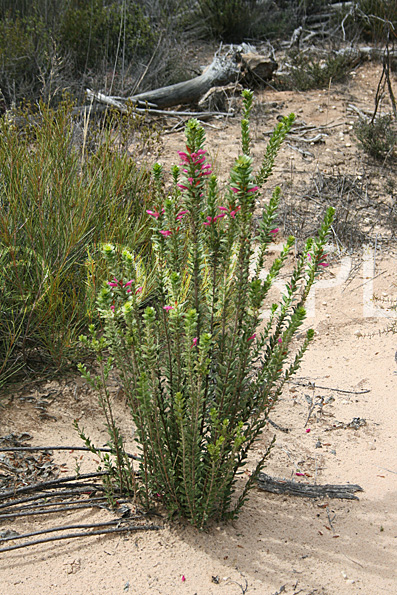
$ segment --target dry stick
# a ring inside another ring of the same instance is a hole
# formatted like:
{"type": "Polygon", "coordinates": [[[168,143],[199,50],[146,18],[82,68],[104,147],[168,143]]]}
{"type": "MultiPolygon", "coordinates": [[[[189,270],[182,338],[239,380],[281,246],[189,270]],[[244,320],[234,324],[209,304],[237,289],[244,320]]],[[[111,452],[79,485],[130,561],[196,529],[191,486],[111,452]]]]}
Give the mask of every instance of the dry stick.
{"type": "Polygon", "coordinates": [[[354,292],[355,291],[368,283],[369,283],[380,276],[384,275],[387,272],[385,271],[379,273],[373,277],[362,283],[356,287],[350,290],[350,292],[354,292]]]}
{"type": "MultiPolygon", "coordinates": [[[[79,503],[79,500],[73,499],[75,500],[62,500],[61,502],[57,501],[51,502],[35,503],[25,506],[21,506],[16,510],[21,511],[39,509],[44,508],[48,508],[54,506],[60,505],[60,504],[64,505],[75,504],[79,503]]],[[[84,501],[85,503],[92,502],[96,502],[101,501],[106,503],[107,501],[106,496],[97,496],[99,497],[94,497],[84,501]]],[[[8,508],[6,507],[11,506],[15,503],[13,502],[1,505],[1,508],[8,508]]],[[[47,499],[40,495],[35,499],[47,499]]]]}
{"type": "MultiPolygon", "coordinates": [[[[64,446],[40,446],[34,447],[28,446],[30,447],[20,447],[0,448],[0,452],[17,451],[30,451],[35,452],[33,451],[66,450],[71,450],[93,452],[90,448],[86,447],[64,446]]],[[[109,448],[103,448],[95,447],[96,451],[111,453],[114,451],[109,448]]],[[[141,459],[135,455],[125,453],[125,455],[132,459],[140,461],[141,459]]]]}
{"type": "MultiPolygon", "coordinates": [[[[77,533],[64,535],[56,537],[50,537],[29,542],[0,549],[0,553],[43,543],[67,539],[82,537],[86,537],[104,534],[116,533],[141,530],[160,530],[161,527],[154,525],[135,525],[137,526],[121,527],[117,527],[109,529],[94,531],[77,533]]],[[[102,526],[105,524],[99,524],[96,526],[102,526]]],[[[92,525],[93,528],[95,525],[92,525]]]]}
{"type": "Polygon", "coordinates": [[[0,515],[0,520],[11,519],[17,518],[25,516],[30,516],[48,514],[56,513],[66,511],[71,511],[75,510],[80,509],[92,508],[99,505],[99,503],[81,504],[77,503],[73,506],[64,506],[56,508],[49,510],[41,510],[43,509],[35,510],[28,510],[20,512],[9,513],[0,515]]]}
{"type": "MultiPolygon", "coordinates": [[[[77,501],[63,502],[57,502],[37,505],[37,510],[27,507],[23,509],[17,509],[17,512],[2,514],[0,516],[0,520],[23,517],[21,516],[30,516],[46,514],[51,514],[56,512],[71,511],[81,509],[99,507],[107,503],[106,498],[96,498],[81,504],[77,501]],[[48,507],[55,506],[58,504],[72,504],[68,506],[63,506],[49,510],[44,510],[39,507],[48,507]],[[95,502],[92,500],[100,500],[100,502],[95,502]]],[[[116,504],[123,504],[129,501],[127,500],[118,500],[116,504]]]]}
{"type": "Polygon", "coordinates": [[[280,426],[275,422],[269,418],[267,418],[267,420],[274,428],[279,430],[285,433],[287,433],[291,430],[289,428],[285,428],[280,426]]]}
{"type": "MultiPolygon", "coordinates": [[[[102,477],[106,475],[109,475],[108,472],[98,472],[76,476],[71,476],[62,478],[57,480],[53,480],[46,482],[37,483],[6,491],[0,494],[0,499],[4,499],[10,496],[21,493],[26,493],[32,491],[43,489],[50,487],[54,487],[61,484],[70,482],[75,481],[81,479],[85,479],[97,477],[102,477]]],[[[76,487],[84,487],[84,484],[81,482],[76,485],[76,487]]],[[[87,488],[88,487],[94,484],[87,484],[87,488]]]]}
{"type": "Polygon", "coordinates": [[[111,526],[120,524],[120,519],[109,521],[101,523],[93,524],[77,524],[61,526],[29,533],[23,534],[2,538],[0,538],[0,542],[11,541],[15,541],[21,539],[44,534],[49,533],[55,532],[63,530],[78,529],[86,529],[98,527],[103,526],[111,526]]]}
{"type": "Polygon", "coordinates": [[[316,389],[330,390],[346,394],[364,394],[370,392],[371,389],[366,389],[361,391],[357,391],[345,390],[329,387],[321,386],[311,383],[304,383],[293,381],[288,381],[291,383],[299,386],[308,387],[312,387],[316,389]]]}
{"type": "MultiPolygon", "coordinates": [[[[63,496],[76,495],[87,494],[87,488],[85,487],[80,489],[74,490],[65,490],[57,492],[43,492],[34,496],[23,498],[0,504],[0,509],[6,508],[12,506],[28,502],[32,502],[36,500],[46,499],[51,497],[60,498],[63,496]]],[[[103,486],[98,486],[101,491],[103,486]]],[[[94,492],[98,488],[96,488],[91,491],[94,492]]]]}

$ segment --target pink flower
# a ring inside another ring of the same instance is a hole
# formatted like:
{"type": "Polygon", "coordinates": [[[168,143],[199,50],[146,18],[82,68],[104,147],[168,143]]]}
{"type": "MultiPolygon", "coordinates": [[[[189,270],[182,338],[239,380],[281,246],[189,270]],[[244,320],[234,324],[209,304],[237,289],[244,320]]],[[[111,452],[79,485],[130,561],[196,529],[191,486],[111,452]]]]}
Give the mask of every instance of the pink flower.
{"type": "Polygon", "coordinates": [[[147,210],[146,209],[146,213],[153,217],[157,219],[159,217],[159,213],[155,211],[147,210]]]}
{"type": "Polygon", "coordinates": [[[182,582],[183,582],[187,581],[186,580],[185,576],[183,574],[182,576],[182,580],[181,578],[182,582]]]}
{"type": "Polygon", "coordinates": [[[175,308],[171,306],[164,306],[163,309],[168,312],[169,311],[175,308]]]}
{"type": "Polygon", "coordinates": [[[280,228],[276,228],[272,230],[268,233],[274,234],[278,233],[279,229],[280,228]]]}
{"type": "Polygon", "coordinates": [[[329,263],[321,262],[320,261],[319,266],[326,267],[330,266],[329,265],[329,263]]]}
{"type": "Polygon", "coordinates": [[[176,221],[180,221],[183,217],[184,215],[188,213],[188,211],[186,210],[184,211],[179,212],[176,216],[176,221]]]}
{"type": "Polygon", "coordinates": [[[143,290],[143,286],[142,288],[141,286],[137,288],[135,292],[135,294],[138,294],[142,292],[143,290]]]}
{"type": "Polygon", "coordinates": [[[282,338],[279,338],[278,341],[281,345],[282,342],[282,338]]]}
{"type": "Polygon", "coordinates": [[[186,186],[182,184],[177,184],[177,186],[183,190],[187,190],[190,189],[186,186]]]}
{"type": "Polygon", "coordinates": [[[237,213],[241,208],[241,206],[238,206],[236,209],[230,212],[230,216],[233,218],[235,218],[235,216],[237,213]]]}
{"type": "Polygon", "coordinates": [[[298,476],[305,476],[305,474],[300,472],[296,472],[295,475],[298,476]]]}
{"type": "Polygon", "coordinates": [[[226,213],[222,213],[220,214],[213,218],[215,219],[213,220],[218,219],[222,218],[226,216],[226,213]]]}
{"type": "Polygon", "coordinates": [[[178,154],[180,157],[183,163],[189,164],[189,157],[187,153],[183,152],[178,152],[178,154]]]}
{"type": "Polygon", "coordinates": [[[115,310],[115,306],[113,305],[109,308],[114,312],[115,310]]]}
{"type": "Polygon", "coordinates": [[[252,336],[247,339],[247,341],[251,341],[255,339],[256,338],[256,334],[255,332],[252,336]]]}
{"type": "Polygon", "coordinates": [[[173,234],[172,233],[170,230],[160,230],[160,232],[158,232],[164,236],[165,237],[167,237],[173,234]]]}
{"type": "Polygon", "coordinates": [[[127,282],[124,284],[124,287],[131,286],[133,282],[133,280],[131,280],[127,282]]]}
{"type": "Polygon", "coordinates": [[[198,337],[194,337],[196,338],[193,338],[193,342],[191,347],[193,348],[193,347],[197,345],[198,339],[198,337]]]}
{"type": "Polygon", "coordinates": [[[305,431],[307,432],[305,433],[310,433],[311,429],[309,428],[308,427],[305,431]]]}
{"type": "Polygon", "coordinates": [[[239,189],[235,187],[231,187],[231,189],[234,193],[238,193],[239,191],[239,189]]]}
{"type": "Polygon", "coordinates": [[[247,190],[247,192],[254,192],[258,191],[259,187],[257,186],[255,186],[247,190]]]}
{"type": "Polygon", "coordinates": [[[227,207],[223,206],[218,206],[218,208],[219,210],[227,212],[229,209],[227,207]]]}
{"type": "Polygon", "coordinates": [[[113,288],[118,287],[120,283],[117,279],[118,278],[114,277],[113,282],[108,282],[108,285],[113,288]]]}

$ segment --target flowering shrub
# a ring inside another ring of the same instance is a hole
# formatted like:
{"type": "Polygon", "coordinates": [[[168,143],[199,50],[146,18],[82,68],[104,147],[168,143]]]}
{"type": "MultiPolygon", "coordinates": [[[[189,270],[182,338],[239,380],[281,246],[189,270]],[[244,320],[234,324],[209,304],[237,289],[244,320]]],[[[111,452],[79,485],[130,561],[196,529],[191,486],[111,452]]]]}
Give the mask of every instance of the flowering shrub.
{"type": "Polygon", "coordinates": [[[265,279],[261,279],[267,249],[276,232],[276,211],[281,189],[276,188],[255,232],[254,213],[261,187],[269,176],[278,150],[293,121],[293,115],[283,120],[275,130],[258,173],[254,174],[250,153],[249,118],[253,95],[245,90],[242,126],[242,155],[235,161],[226,190],[221,192],[204,148],[205,134],[197,120],[190,120],[186,127],[186,150],[179,153],[182,166],[173,168],[172,192],[164,192],[161,165],[153,167],[157,199],[155,210],[147,211],[153,223],[153,246],[156,257],[156,300],[143,310],[140,305],[145,295],[133,255],[125,250],[120,255],[112,245],[105,245],[103,251],[116,277],[102,289],[97,302],[105,328],[101,347],[95,338],[98,353],[106,346],[111,354],[105,368],[117,370],[130,406],[141,451],[139,495],[148,507],[153,500],[160,499],[172,516],[175,512],[201,529],[211,518],[226,519],[237,515],[264,464],[266,453],[260,460],[241,492],[234,497],[237,477],[245,464],[249,449],[259,437],[285,384],[296,371],[313,335],[312,329],[291,357],[291,340],[305,319],[304,303],[321,265],[325,264],[324,246],[333,213],[330,209],[316,239],[307,240],[279,304],[272,304],[270,318],[264,326],[260,325],[261,306],[286,261],[295,240],[290,236],[278,259],[273,262],[265,279]]]}

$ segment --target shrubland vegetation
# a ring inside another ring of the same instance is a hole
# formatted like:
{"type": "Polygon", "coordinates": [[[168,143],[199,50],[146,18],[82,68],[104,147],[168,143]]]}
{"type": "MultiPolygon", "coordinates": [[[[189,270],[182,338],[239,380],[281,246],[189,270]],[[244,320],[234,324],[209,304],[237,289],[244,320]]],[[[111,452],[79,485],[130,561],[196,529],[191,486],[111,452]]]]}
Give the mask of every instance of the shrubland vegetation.
{"type": "MultiPolygon", "coordinates": [[[[254,226],[255,200],[271,172],[278,150],[294,119],[286,118],[276,129],[256,173],[250,155],[249,121],[253,95],[244,91],[241,152],[223,192],[207,161],[204,131],[195,119],[186,126],[187,150],[180,153],[182,168],[175,167],[168,181],[157,164],[152,172],[137,164],[138,153],[161,149],[158,133],[130,108],[120,116],[110,112],[95,122],[75,115],[75,100],[81,100],[85,86],[124,96],[149,86],[177,82],[190,74],[175,58],[184,40],[201,39],[234,42],[289,38],[295,29],[329,4],[324,0],[195,0],[142,0],[3,0],[0,4],[0,254],[0,388],[17,379],[73,367],[93,350],[97,366],[79,365],[84,376],[100,394],[115,463],[109,456],[104,463],[119,491],[137,490],[119,430],[114,424],[106,382],[111,371],[119,375],[132,414],[141,451],[139,496],[147,508],[156,500],[201,529],[210,520],[236,517],[263,465],[266,454],[236,500],[236,480],[284,385],[296,371],[314,334],[309,330],[299,345],[292,342],[305,317],[304,305],[311,287],[325,261],[324,248],[333,213],[329,210],[316,238],[305,242],[280,302],[272,305],[269,323],[260,329],[260,312],[266,296],[288,258],[295,239],[289,237],[280,258],[274,261],[265,280],[259,277],[275,228],[279,190],[274,192],[258,228],[254,226]],[[253,250],[259,249],[257,267],[252,271],[253,250]]],[[[343,21],[343,33],[384,43],[397,26],[394,0],[358,0],[351,12],[340,12],[336,27],[343,21]]],[[[290,52],[293,77],[281,84],[304,90],[342,79],[347,67],[343,58],[318,59],[315,54],[290,52]]],[[[396,143],[389,133],[393,121],[373,118],[369,129],[356,130],[363,148],[376,157],[386,158],[396,143]]],[[[82,428],[77,428],[89,447],[100,456],[82,428]]]]}
{"type": "MultiPolygon", "coordinates": [[[[236,43],[246,40],[254,42],[268,40],[275,43],[281,39],[288,39],[296,28],[302,25],[309,30],[319,12],[329,12],[329,0],[198,0],[191,2],[184,0],[1,0],[0,5],[0,97],[4,109],[28,99],[35,100],[42,98],[55,104],[60,101],[65,89],[81,99],[87,86],[119,94],[175,82],[188,78],[193,73],[178,59],[183,45],[197,38],[236,43]]],[[[357,0],[353,6],[332,13],[329,25],[337,29],[342,20],[349,39],[363,38],[380,43],[385,39],[385,19],[397,28],[397,8],[394,0],[357,0]]],[[[317,67],[306,60],[308,69],[317,67]]]]}
{"type": "MultiPolygon", "coordinates": [[[[298,25],[310,23],[313,17],[329,5],[325,0],[218,0],[197,0],[191,3],[184,0],[1,0],[0,5],[0,111],[2,115],[0,142],[0,310],[0,385],[23,374],[37,373],[70,365],[77,359],[77,336],[94,318],[95,289],[108,273],[99,249],[102,241],[140,251],[146,265],[152,257],[148,249],[151,233],[145,212],[153,202],[153,175],[136,165],[136,155],[126,154],[131,134],[134,139],[135,151],[159,150],[158,134],[132,111],[119,117],[114,114],[97,123],[84,121],[73,113],[74,101],[81,103],[85,87],[126,95],[146,88],[174,82],[193,75],[180,58],[181,45],[197,38],[238,42],[288,39],[298,25]]],[[[352,38],[363,37],[382,44],[397,26],[396,5],[393,0],[357,0],[354,11],[340,13],[338,24],[345,16],[344,29],[352,38]]],[[[304,90],[314,86],[326,86],[344,75],[347,70],[342,58],[329,57],[325,60],[293,50],[289,58],[294,64],[289,80],[281,80],[280,84],[304,90]]],[[[375,120],[375,126],[357,132],[364,149],[384,158],[395,144],[394,128],[389,120],[375,120]],[[385,134],[383,143],[380,127],[385,134]]]]}
{"type": "MultiPolygon", "coordinates": [[[[33,116],[31,110],[25,111],[25,123],[22,131],[4,117],[0,123],[0,260],[1,266],[0,289],[0,385],[20,371],[38,373],[50,369],[61,369],[76,360],[77,337],[95,317],[94,308],[97,287],[108,273],[100,254],[100,243],[111,241],[120,246],[128,246],[136,251],[138,260],[141,250],[150,258],[146,246],[150,236],[146,211],[152,204],[152,185],[149,173],[138,167],[114,134],[120,122],[120,116],[111,116],[107,128],[80,131],[84,138],[79,140],[78,128],[72,126],[72,105],[67,100],[55,111],[40,102],[33,116]]],[[[124,137],[127,130],[127,115],[122,118],[124,137]]],[[[132,129],[137,126],[137,116],[130,120],[132,129]]],[[[150,132],[146,131],[144,138],[146,144],[150,141],[150,132]]]]}

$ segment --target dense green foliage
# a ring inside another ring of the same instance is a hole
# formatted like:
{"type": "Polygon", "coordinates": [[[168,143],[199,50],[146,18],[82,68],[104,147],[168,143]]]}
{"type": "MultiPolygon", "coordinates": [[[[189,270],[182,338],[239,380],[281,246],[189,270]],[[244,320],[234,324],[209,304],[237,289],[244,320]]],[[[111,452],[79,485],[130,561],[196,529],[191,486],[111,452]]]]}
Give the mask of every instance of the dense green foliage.
{"type": "Polygon", "coordinates": [[[47,368],[61,368],[76,356],[77,337],[95,317],[94,306],[96,287],[108,272],[96,246],[105,241],[111,241],[119,245],[144,246],[151,232],[144,224],[147,217],[145,211],[151,200],[150,179],[146,173],[139,171],[126,152],[117,150],[117,145],[111,134],[105,132],[87,149],[88,138],[81,146],[76,140],[76,128],[73,124],[70,105],[65,104],[55,112],[41,104],[38,113],[25,112],[25,122],[22,132],[5,116],[0,123],[0,385],[20,369],[24,372],[42,372],[47,368]]]}
{"type": "MultiPolygon", "coordinates": [[[[147,508],[160,499],[171,516],[177,514],[201,529],[211,520],[236,517],[253,487],[267,455],[263,456],[235,499],[237,480],[247,460],[248,452],[267,424],[267,416],[276,403],[285,384],[296,371],[313,336],[313,330],[306,331],[304,340],[296,342],[296,333],[305,319],[305,303],[311,287],[325,260],[324,247],[333,216],[333,209],[329,210],[317,238],[307,240],[278,303],[272,303],[270,318],[262,322],[261,313],[270,289],[286,263],[294,245],[294,238],[289,237],[280,255],[269,265],[269,272],[263,275],[268,249],[277,230],[275,226],[280,189],[276,188],[268,205],[264,208],[259,229],[255,231],[254,216],[262,186],[270,174],[280,145],[293,124],[293,116],[284,119],[275,130],[258,173],[254,174],[250,152],[249,117],[252,106],[252,93],[245,90],[241,155],[236,159],[227,187],[222,191],[206,157],[204,130],[195,119],[186,125],[186,151],[180,152],[181,168],[174,166],[172,191],[163,187],[161,165],[153,168],[157,191],[155,208],[148,212],[153,222],[152,242],[156,259],[155,276],[155,298],[150,307],[142,308],[145,291],[145,275],[136,268],[134,251],[119,251],[110,243],[104,245],[103,252],[112,272],[110,281],[104,284],[98,296],[98,308],[105,326],[102,337],[91,327],[91,339],[82,336],[82,341],[96,352],[100,371],[92,374],[86,366],[79,366],[83,376],[99,393],[115,461],[112,469],[119,486],[126,478],[122,440],[111,415],[111,399],[106,385],[110,371],[118,376],[131,411],[141,454],[139,496],[147,508]]],[[[80,435],[90,444],[82,429],[80,435]]]]}

